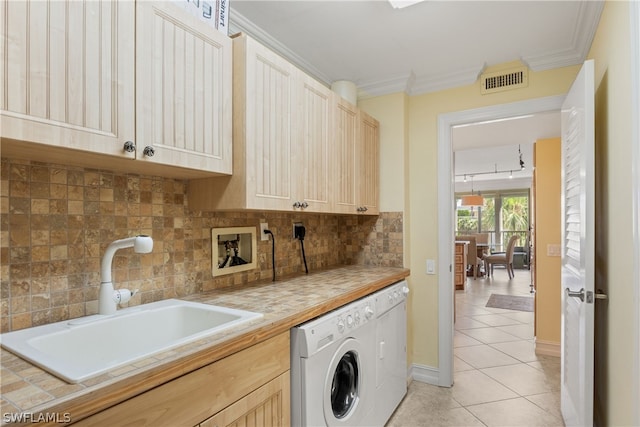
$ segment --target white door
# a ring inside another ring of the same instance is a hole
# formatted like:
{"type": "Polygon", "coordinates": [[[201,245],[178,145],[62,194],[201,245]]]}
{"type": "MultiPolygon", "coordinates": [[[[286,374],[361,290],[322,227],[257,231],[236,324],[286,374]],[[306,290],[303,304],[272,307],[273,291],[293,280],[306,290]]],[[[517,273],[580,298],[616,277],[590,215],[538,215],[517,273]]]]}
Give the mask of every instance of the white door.
{"type": "Polygon", "coordinates": [[[593,426],[593,373],[594,351],[594,268],[595,253],[594,244],[594,180],[594,64],[592,59],[584,63],[562,106],[562,313],[561,404],[564,421],[567,426],[593,426]]]}

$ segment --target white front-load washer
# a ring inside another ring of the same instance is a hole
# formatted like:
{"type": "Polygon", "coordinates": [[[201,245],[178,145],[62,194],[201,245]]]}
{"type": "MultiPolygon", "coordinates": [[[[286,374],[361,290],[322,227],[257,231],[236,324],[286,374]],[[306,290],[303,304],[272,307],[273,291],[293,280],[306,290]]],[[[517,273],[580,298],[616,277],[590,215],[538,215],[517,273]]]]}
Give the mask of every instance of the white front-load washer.
{"type": "Polygon", "coordinates": [[[373,405],[375,386],[375,321],[374,304],[370,298],[364,298],[291,329],[291,421],[293,426],[369,426],[376,425],[373,405]]]}

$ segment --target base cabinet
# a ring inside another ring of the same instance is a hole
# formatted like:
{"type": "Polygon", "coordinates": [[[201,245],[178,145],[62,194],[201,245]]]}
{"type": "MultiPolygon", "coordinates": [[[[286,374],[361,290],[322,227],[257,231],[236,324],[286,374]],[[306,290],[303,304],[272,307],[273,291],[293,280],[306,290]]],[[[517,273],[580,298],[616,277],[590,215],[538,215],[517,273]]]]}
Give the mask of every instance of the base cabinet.
{"type": "Polygon", "coordinates": [[[290,426],[290,411],[284,409],[290,407],[290,378],[289,371],[286,372],[210,418],[199,424],[199,427],[257,426],[268,427],[290,426]]]}
{"type": "Polygon", "coordinates": [[[290,388],[289,381],[290,359],[289,331],[231,355],[181,377],[175,379],[82,420],[74,425],[81,426],[194,426],[233,425],[236,421],[240,426],[243,419],[256,419],[265,420],[254,425],[270,425],[287,426],[290,422],[290,388]]]}

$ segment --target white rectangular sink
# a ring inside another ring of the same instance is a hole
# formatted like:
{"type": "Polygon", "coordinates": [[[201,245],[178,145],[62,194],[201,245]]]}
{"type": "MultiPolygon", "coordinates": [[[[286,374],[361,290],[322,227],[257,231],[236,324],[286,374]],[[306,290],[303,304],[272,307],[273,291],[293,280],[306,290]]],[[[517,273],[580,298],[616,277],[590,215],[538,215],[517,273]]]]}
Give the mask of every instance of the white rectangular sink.
{"type": "Polygon", "coordinates": [[[30,328],[0,335],[1,346],[69,382],[77,383],[112,369],[189,342],[208,336],[263,316],[259,313],[173,299],[157,302],[119,310],[116,314],[108,316],[97,315],[30,328]]]}

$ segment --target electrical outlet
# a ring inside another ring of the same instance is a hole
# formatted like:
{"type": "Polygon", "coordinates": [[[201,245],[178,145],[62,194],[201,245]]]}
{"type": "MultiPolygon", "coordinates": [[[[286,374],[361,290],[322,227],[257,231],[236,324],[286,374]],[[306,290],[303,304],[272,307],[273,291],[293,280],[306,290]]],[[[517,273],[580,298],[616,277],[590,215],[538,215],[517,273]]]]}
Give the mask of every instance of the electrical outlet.
{"type": "Polygon", "coordinates": [[[263,231],[268,229],[268,223],[260,223],[260,233],[261,239],[262,241],[266,241],[269,240],[269,235],[263,231]]]}
{"type": "Polygon", "coordinates": [[[294,222],[292,226],[292,236],[295,241],[296,237],[296,227],[299,226],[303,226],[303,223],[301,222],[294,222]]]}

